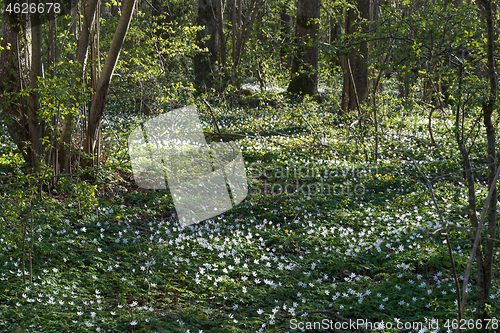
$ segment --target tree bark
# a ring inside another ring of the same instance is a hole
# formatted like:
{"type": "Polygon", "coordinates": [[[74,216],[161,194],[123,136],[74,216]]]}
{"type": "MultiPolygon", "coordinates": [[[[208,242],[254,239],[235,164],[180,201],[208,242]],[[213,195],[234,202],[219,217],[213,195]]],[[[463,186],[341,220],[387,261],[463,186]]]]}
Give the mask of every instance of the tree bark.
{"type": "Polygon", "coordinates": [[[292,60],[292,77],[287,90],[290,93],[305,95],[313,95],[317,94],[318,88],[318,40],[320,9],[320,0],[298,0],[297,9],[297,18],[295,38],[295,42],[297,49],[292,60]]]}
{"type": "MultiPolygon", "coordinates": [[[[236,46],[235,57],[233,63],[233,71],[236,71],[240,65],[243,56],[245,51],[245,46],[250,37],[251,30],[257,20],[261,17],[262,13],[261,8],[262,0],[252,0],[249,5],[244,16],[247,19],[243,23],[243,15],[241,7],[241,0],[239,0],[239,5],[238,20],[240,28],[236,42],[236,46]]],[[[236,82],[237,86],[240,82],[236,82]]]]}
{"type": "Polygon", "coordinates": [[[217,44],[216,40],[217,30],[217,19],[215,12],[217,4],[217,0],[199,0],[196,24],[205,28],[198,31],[196,37],[196,42],[199,48],[204,50],[206,47],[207,51],[200,52],[195,55],[194,60],[195,86],[198,92],[207,92],[211,90],[214,84],[213,73],[215,70],[215,65],[217,58],[217,44]],[[204,42],[202,41],[208,37],[208,39],[204,42]]]}
{"type": "MultiPolygon", "coordinates": [[[[343,58],[343,80],[342,111],[346,113],[356,110],[360,110],[361,104],[365,101],[368,96],[368,88],[369,84],[368,79],[368,42],[361,42],[358,47],[352,47],[343,58]]],[[[356,8],[350,8],[346,11],[345,24],[345,31],[346,37],[356,32],[366,32],[367,28],[367,23],[361,21],[370,19],[371,0],[356,0],[356,8]]]]}
{"type": "Polygon", "coordinates": [[[219,47],[220,63],[223,71],[226,66],[226,43],[224,33],[224,5],[223,0],[218,0],[217,3],[217,12],[218,20],[217,29],[218,35],[219,47]]]}
{"type": "Polygon", "coordinates": [[[280,37],[281,41],[280,54],[280,59],[281,63],[288,71],[291,67],[291,59],[289,50],[290,48],[290,40],[291,26],[292,22],[291,20],[291,16],[288,12],[288,2],[282,5],[280,13],[280,31],[281,35],[280,37]]]}
{"type": "MultiPolygon", "coordinates": [[[[489,98],[482,103],[483,117],[483,121],[486,130],[488,163],[488,189],[494,188],[493,198],[497,198],[496,181],[494,184],[495,173],[498,163],[496,160],[496,139],[495,128],[492,122],[492,116],[497,100],[497,78],[495,66],[495,41],[494,18],[492,5],[492,1],[486,0],[481,0],[480,2],[484,9],[486,23],[487,43],[487,69],[490,85],[489,98]]],[[[480,310],[477,316],[481,319],[487,319],[487,315],[484,303],[487,299],[491,288],[492,272],[494,253],[495,233],[497,221],[497,200],[495,199],[490,202],[487,213],[486,218],[488,225],[483,266],[484,274],[484,280],[482,285],[478,284],[478,305],[480,310]]],[[[477,265],[481,264],[478,260],[477,265]]]]}
{"type": "Polygon", "coordinates": [[[239,29],[237,12],[239,11],[238,5],[238,1],[237,0],[233,0],[232,5],[231,17],[232,33],[232,59],[234,63],[236,56],[236,44],[237,36],[239,29]]]}
{"type": "Polygon", "coordinates": [[[119,22],[112,41],[110,48],[93,96],[89,113],[89,117],[84,150],[88,157],[84,159],[84,166],[94,166],[98,164],[98,156],[96,156],[99,146],[98,134],[100,130],[100,125],[104,110],[105,104],[112,75],[116,66],[120,52],[131,22],[132,15],[136,0],[125,0],[119,22]]]}
{"type": "MultiPolygon", "coordinates": [[[[48,68],[47,73],[49,78],[54,79],[56,71],[55,69],[56,59],[56,40],[57,20],[52,12],[49,16],[49,21],[48,44],[47,43],[48,51],[48,68]]],[[[58,150],[57,148],[58,144],[57,140],[58,140],[57,130],[58,124],[58,119],[59,115],[55,114],[51,119],[50,148],[50,155],[49,153],[50,160],[50,164],[52,165],[54,174],[56,175],[60,173],[59,163],[58,158],[58,150]]],[[[54,186],[57,180],[54,178],[52,183],[54,186]]]]}
{"type": "MultiPolygon", "coordinates": [[[[83,26],[79,36],[76,55],[77,55],[77,60],[80,65],[80,70],[76,76],[76,81],[79,85],[83,84],[85,69],[88,53],[88,48],[90,43],[91,31],[91,27],[93,26],[98,3],[98,0],[89,0],[85,9],[83,19],[83,26]]],[[[73,127],[73,116],[70,112],[65,119],[64,119],[59,146],[59,162],[61,169],[70,172],[71,166],[70,150],[73,127]]]]}
{"type": "Polygon", "coordinates": [[[28,125],[33,165],[34,168],[40,167],[44,153],[44,148],[42,144],[42,139],[44,135],[44,127],[43,120],[39,120],[38,111],[40,107],[39,102],[38,83],[38,79],[42,74],[42,28],[39,15],[37,14],[32,14],[30,22],[31,26],[31,34],[32,38],[31,43],[31,62],[29,86],[30,92],[27,112],[28,118],[28,125]]]}
{"type": "MultiPolygon", "coordinates": [[[[26,99],[20,95],[21,90],[26,89],[26,84],[23,79],[20,50],[22,49],[21,35],[26,27],[26,23],[21,19],[20,14],[10,13],[4,10],[3,19],[1,44],[2,48],[0,56],[0,91],[2,95],[0,102],[2,109],[1,117],[2,121],[6,123],[8,131],[14,142],[23,155],[28,164],[32,166],[30,147],[26,147],[26,143],[29,139],[28,121],[27,116],[25,111],[27,103],[26,99]]],[[[5,7],[10,3],[14,4],[15,0],[10,0],[5,2],[5,7]]]]}
{"type": "MultiPolygon", "coordinates": [[[[340,44],[342,37],[342,25],[341,27],[342,20],[337,18],[337,16],[333,16],[329,15],[329,39],[328,41],[330,45],[336,45],[340,44]]],[[[341,61],[342,57],[341,52],[337,51],[333,56],[332,54],[331,63],[331,69],[337,69],[342,67],[342,63],[341,61]]],[[[336,9],[334,12],[337,13],[336,9]]]]}

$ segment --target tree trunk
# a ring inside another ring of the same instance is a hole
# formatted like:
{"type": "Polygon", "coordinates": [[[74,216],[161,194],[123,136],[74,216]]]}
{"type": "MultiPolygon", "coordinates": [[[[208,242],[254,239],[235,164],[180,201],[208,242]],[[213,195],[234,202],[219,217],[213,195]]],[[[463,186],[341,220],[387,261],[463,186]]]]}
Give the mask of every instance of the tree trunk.
{"type": "Polygon", "coordinates": [[[217,3],[217,7],[218,25],[217,23],[218,41],[219,47],[220,63],[223,71],[226,66],[226,43],[224,33],[224,5],[223,0],[218,0],[217,3]]]}
{"type": "Polygon", "coordinates": [[[297,17],[295,39],[295,44],[298,46],[292,60],[292,77],[288,87],[287,91],[291,93],[303,95],[313,95],[317,94],[318,76],[318,47],[317,43],[318,39],[320,10],[320,0],[298,0],[297,9],[297,17]]]}
{"type": "Polygon", "coordinates": [[[343,14],[344,8],[343,10],[344,5],[336,4],[331,7],[331,11],[325,9],[328,15],[328,31],[326,41],[330,46],[328,63],[331,70],[335,71],[339,71],[342,66],[342,53],[339,46],[340,46],[342,41],[343,28],[343,20],[344,16],[343,14]]]}
{"type": "Polygon", "coordinates": [[[9,133],[20,150],[29,166],[36,169],[41,166],[44,150],[42,145],[43,127],[38,118],[39,100],[38,89],[38,77],[42,75],[42,29],[39,15],[31,14],[30,29],[28,29],[25,21],[18,15],[4,11],[2,50],[0,58],[0,90],[6,95],[1,99],[2,109],[2,119],[7,125],[9,133]],[[27,88],[31,89],[29,95],[25,97],[19,94],[27,88]],[[21,36],[25,31],[27,36],[24,46],[21,36]],[[24,72],[29,70],[30,75],[26,76],[24,72]],[[27,48],[22,56],[22,48],[27,48]]]}
{"type": "Polygon", "coordinates": [[[38,116],[39,104],[39,94],[37,90],[38,86],[38,79],[42,74],[42,28],[39,15],[33,14],[29,23],[31,24],[31,34],[32,38],[31,43],[31,57],[30,80],[29,86],[31,91],[30,92],[27,112],[29,133],[33,165],[34,168],[40,167],[44,153],[44,148],[42,144],[42,139],[44,135],[44,124],[40,121],[38,116]]]}
{"type": "MultiPolygon", "coordinates": [[[[365,101],[368,96],[368,88],[369,84],[368,79],[368,42],[361,42],[358,47],[352,47],[343,58],[343,76],[344,82],[343,86],[342,107],[342,111],[348,113],[355,110],[360,110],[361,104],[365,101]]],[[[356,32],[366,32],[368,25],[360,20],[370,20],[371,0],[357,0],[356,4],[356,8],[350,8],[346,11],[345,24],[345,31],[346,37],[356,32]]]]}
{"type": "Polygon", "coordinates": [[[232,5],[231,17],[232,33],[232,60],[234,63],[236,56],[236,45],[237,37],[239,30],[239,26],[238,13],[240,9],[238,7],[238,0],[233,0],[232,5]]]}
{"type": "MultiPolygon", "coordinates": [[[[91,27],[93,26],[97,8],[98,0],[89,0],[83,16],[83,26],[78,40],[77,51],[77,61],[79,62],[81,70],[76,74],[76,80],[80,86],[83,84],[86,62],[87,62],[88,48],[90,43],[91,31],[91,27]]],[[[61,169],[67,172],[71,172],[71,161],[70,154],[71,142],[73,127],[73,116],[70,112],[65,119],[64,119],[59,147],[59,162],[61,169]]]]}
{"type": "MultiPolygon", "coordinates": [[[[399,93],[399,97],[404,100],[406,103],[409,97],[410,87],[410,75],[409,68],[406,67],[403,72],[399,72],[397,77],[399,85],[398,87],[399,93]]],[[[412,7],[410,4],[406,5],[402,3],[399,8],[402,12],[402,18],[407,20],[407,17],[411,16],[412,12],[412,7]]],[[[409,38],[413,38],[413,34],[409,31],[410,35],[409,38]]]]}
{"type": "Polygon", "coordinates": [[[217,58],[217,44],[216,40],[217,30],[217,18],[215,14],[217,4],[217,0],[199,0],[198,9],[198,14],[196,22],[197,25],[204,27],[203,29],[198,31],[196,37],[196,43],[203,51],[206,47],[207,51],[200,52],[195,55],[194,60],[195,84],[196,89],[200,92],[206,92],[210,91],[214,84],[213,72],[215,72],[215,65],[217,58]],[[208,37],[210,37],[204,42],[202,41],[208,37]]]}
{"type": "Polygon", "coordinates": [[[281,32],[280,40],[281,38],[280,58],[281,64],[287,69],[291,69],[291,59],[289,50],[290,48],[290,40],[291,26],[292,22],[291,20],[291,16],[288,12],[288,2],[282,5],[280,13],[280,34],[281,32]]]}
{"type": "MultiPolygon", "coordinates": [[[[262,0],[252,0],[249,5],[245,13],[245,22],[243,22],[242,4],[241,0],[239,0],[238,21],[239,29],[238,33],[238,37],[236,41],[234,57],[233,64],[233,72],[236,72],[239,66],[240,66],[241,60],[245,52],[245,46],[247,42],[250,38],[250,34],[255,22],[259,20],[263,13],[261,10],[262,0]]],[[[236,85],[239,86],[240,82],[235,82],[236,85]]]]}
{"type": "Polygon", "coordinates": [[[84,160],[84,166],[94,166],[98,164],[98,156],[95,156],[99,149],[99,142],[98,137],[102,117],[112,75],[116,66],[120,52],[132,19],[132,15],[136,0],[125,0],[119,22],[110,47],[107,57],[100,76],[92,99],[85,142],[84,150],[87,156],[84,160]]]}
{"type": "MultiPolygon", "coordinates": [[[[32,165],[30,147],[26,147],[25,143],[29,140],[28,133],[29,133],[27,117],[25,112],[27,103],[26,99],[18,93],[27,87],[23,77],[21,62],[21,56],[20,51],[22,48],[21,35],[25,28],[25,22],[21,19],[20,14],[10,13],[4,10],[3,19],[1,44],[2,48],[0,56],[0,90],[5,97],[0,98],[0,104],[2,107],[1,119],[6,123],[8,131],[14,142],[23,155],[28,164],[32,165]]],[[[10,2],[12,5],[16,2],[12,0],[5,2],[6,7],[10,2]]]]}
{"type": "MultiPolygon", "coordinates": [[[[494,188],[493,197],[495,199],[490,202],[486,217],[488,224],[485,252],[483,264],[484,276],[484,280],[482,284],[478,283],[478,293],[477,298],[479,311],[477,316],[481,319],[488,319],[484,303],[487,299],[491,288],[492,272],[494,253],[495,233],[497,221],[497,200],[496,181],[494,184],[495,173],[498,163],[496,160],[496,139],[495,128],[492,122],[492,116],[497,100],[497,78],[495,66],[495,41],[494,18],[492,6],[492,1],[486,0],[479,1],[484,8],[486,24],[487,42],[487,68],[490,84],[490,90],[488,99],[484,101],[482,106],[483,114],[483,120],[486,130],[488,161],[488,189],[494,188]]],[[[477,261],[478,266],[481,263],[477,261]]]]}
{"type": "MultiPolygon", "coordinates": [[[[51,80],[55,77],[56,69],[55,71],[56,57],[56,39],[57,21],[52,12],[49,16],[49,21],[48,44],[47,43],[48,50],[48,54],[47,58],[48,60],[48,76],[51,80]]],[[[57,114],[52,117],[51,121],[50,146],[50,163],[53,168],[54,175],[60,174],[60,169],[59,167],[57,143],[58,137],[57,133],[58,121],[58,116],[57,114]]],[[[54,186],[57,180],[58,179],[54,178],[52,183],[54,186]]]]}

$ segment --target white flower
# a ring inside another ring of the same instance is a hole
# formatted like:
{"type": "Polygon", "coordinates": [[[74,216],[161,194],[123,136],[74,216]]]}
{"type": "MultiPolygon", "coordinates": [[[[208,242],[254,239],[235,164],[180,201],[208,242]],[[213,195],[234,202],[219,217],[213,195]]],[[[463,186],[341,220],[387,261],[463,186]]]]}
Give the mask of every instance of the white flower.
{"type": "Polygon", "coordinates": [[[260,309],[256,312],[260,315],[264,312],[262,309],[260,309]]]}

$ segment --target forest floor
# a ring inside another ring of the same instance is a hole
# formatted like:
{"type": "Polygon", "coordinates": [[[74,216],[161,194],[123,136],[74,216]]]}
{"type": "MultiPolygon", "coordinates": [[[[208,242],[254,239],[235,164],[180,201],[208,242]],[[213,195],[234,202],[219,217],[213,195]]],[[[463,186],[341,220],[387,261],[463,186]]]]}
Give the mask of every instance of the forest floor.
{"type": "MultiPolygon", "coordinates": [[[[335,102],[250,96],[229,105],[212,103],[214,116],[223,132],[244,135],[231,137],[241,147],[249,181],[249,194],[243,202],[225,214],[184,228],[177,220],[169,190],[143,190],[135,185],[128,160],[126,139],[136,119],[123,113],[109,114],[103,126],[103,151],[107,157],[94,185],[75,178],[63,178],[54,189],[42,192],[42,199],[37,201],[30,216],[23,213],[29,205],[29,190],[19,191],[23,170],[20,156],[3,136],[0,140],[1,216],[0,243],[0,332],[299,332],[368,331],[370,325],[379,332],[449,331],[457,313],[455,284],[451,272],[448,251],[442,235],[428,236],[442,226],[428,189],[405,150],[428,178],[435,179],[434,188],[441,210],[449,226],[454,259],[460,278],[464,273],[472,243],[469,235],[462,227],[467,225],[467,191],[457,180],[460,176],[459,154],[446,127],[446,116],[436,116],[433,137],[440,144],[432,145],[427,128],[427,114],[384,101],[386,107],[380,109],[379,132],[374,132],[373,119],[369,114],[359,122],[337,119],[335,102]],[[360,325],[344,327],[350,321],[360,325]]],[[[493,286],[487,308],[491,316],[500,314],[500,289],[498,267],[495,263],[493,286]]],[[[474,318],[475,269],[472,271],[466,318],[474,318]]],[[[213,131],[212,117],[200,101],[198,108],[207,131],[213,131]]],[[[486,187],[478,183],[478,196],[485,198],[486,187]]],[[[491,321],[491,331],[498,331],[498,320],[491,321]]],[[[485,175],[479,171],[478,180],[485,175]]]]}

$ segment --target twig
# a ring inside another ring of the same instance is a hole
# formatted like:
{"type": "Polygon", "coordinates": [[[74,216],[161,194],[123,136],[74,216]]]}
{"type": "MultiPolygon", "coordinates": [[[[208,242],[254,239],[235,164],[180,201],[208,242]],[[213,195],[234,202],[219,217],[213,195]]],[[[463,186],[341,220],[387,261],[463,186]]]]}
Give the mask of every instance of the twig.
{"type": "Polygon", "coordinates": [[[216,120],[214,116],[213,110],[210,104],[203,98],[203,101],[207,106],[209,110],[214,124],[216,128],[218,133],[221,133],[220,129],[216,120]]]}
{"type": "Polygon", "coordinates": [[[304,117],[302,113],[300,113],[301,118],[304,120],[311,129],[316,135],[318,138],[320,144],[323,145],[323,143],[318,133],[305,117],[304,117]]]}

